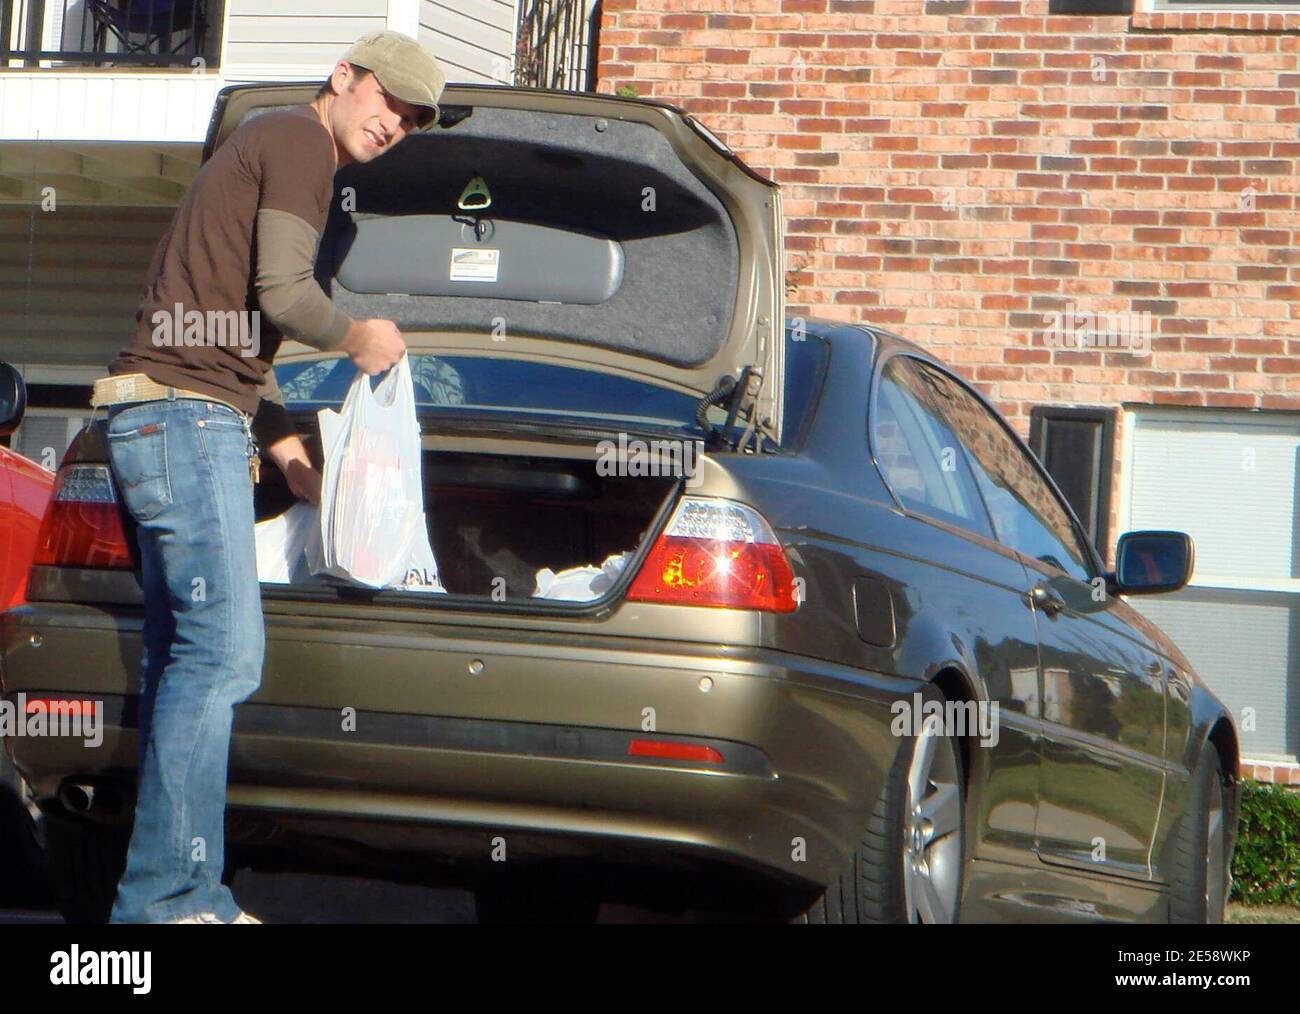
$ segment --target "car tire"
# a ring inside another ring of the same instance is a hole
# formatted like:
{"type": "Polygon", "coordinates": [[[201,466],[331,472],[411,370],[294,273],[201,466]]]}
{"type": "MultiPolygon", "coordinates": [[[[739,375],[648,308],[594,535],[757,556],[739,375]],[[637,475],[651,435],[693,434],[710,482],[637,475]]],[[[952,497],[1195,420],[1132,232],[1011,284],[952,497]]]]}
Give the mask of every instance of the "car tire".
{"type": "Polygon", "coordinates": [[[48,811],[43,820],[50,888],[55,905],[69,924],[104,924],[109,920],[118,882],[124,869],[129,838],[129,828],[98,824],[58,811],[48,811]]]}
{"type": "Polygon", "coordinates": [[[1230,876],[1227,864],[1227,836],[1224,821],[1226,811],[1222,767],[1217,750],[1208,740],[1203,746],[1194,772],[1191,797],[1174,833],[1172,845],[1170,921],[1174,923],[1219,923],[1223,921],[1230,876]]]}
{"type": "MultiPolygon", "coordinates": [[[[792,921],[799,923],[865,924],[957,921],[965,864],[965,781],[959,740],[930,729],[917,736],[908,736],[889,771],[850,866],[807,908],[792,921]],[[943,814],[942,828],[931,823],[931,830],[943,832],[928,838],[926,826],[918,821],[917,802],[924,812],[943,814]]],[[[937,690],[926,694],[927,700],[944,700],[937,690]]]]}

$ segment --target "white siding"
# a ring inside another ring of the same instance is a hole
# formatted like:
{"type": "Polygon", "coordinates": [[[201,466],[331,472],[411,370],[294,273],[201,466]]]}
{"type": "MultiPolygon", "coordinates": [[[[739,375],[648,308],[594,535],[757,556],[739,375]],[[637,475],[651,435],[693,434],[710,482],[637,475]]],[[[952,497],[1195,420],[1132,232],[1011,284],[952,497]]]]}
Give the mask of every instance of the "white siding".
{"type": "Polygon", "coordinates": [[[441,62],[450,81],[478,83],[511,83],[517,7],[515,0],[421,0],[419,39],[441,62]]]}
{"type": "Polygon", "coordinates": [[[451,81],[511,83],[518,0],[227,0],[220,68],[202,73],[122,70],[14,70],[0,75],[0,140],[90,140],[196,142],[203,140],[216,93],[226,84],[257,81],[322,80],[352,42],[367,32],[394,28],[415,36],[440,59],[451,81]]]}
{"type": "Polygon", "coordinates": [[[76,435],[89,420],[90,410],[88,405],[84,412],[67,409],[28,408],[18,429],[12,436],[10,446],[14,451],[52,471],[57,471],[69,446],[76,435]]]}
{"type": "Polygon", "coordinates": [[[108,140],[168,142],[195,142],[204,139],[215,96],[224,83],[220,77],[206,74],[134,73],[114,71],[84,72],[10,72],[0,74],[0,140],[108,140]]]}
{"type": "Polygon", "coordinates": [[[387,28],[388,0],[232,0],[228,0],[222,72],[229,82],[264,80],[323,80],[349,45],[362,35],[387,28]]]}
{"type": "Polygon", "coordinates": [[[152,252],[175,210],[163,207],[61,207],[49,214],[32,207],[0,206],[0,360],[25,364],[105,366],[134,331],[136,306],[152,252]]]}

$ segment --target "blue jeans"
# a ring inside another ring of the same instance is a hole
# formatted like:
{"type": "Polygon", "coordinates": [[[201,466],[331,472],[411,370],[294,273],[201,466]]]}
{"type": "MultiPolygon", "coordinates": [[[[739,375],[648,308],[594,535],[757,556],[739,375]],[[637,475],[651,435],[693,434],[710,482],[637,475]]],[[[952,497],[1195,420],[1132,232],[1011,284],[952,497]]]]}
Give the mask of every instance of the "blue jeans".
{"type": "Polygon", "coordinates": [[[252,485],[248,469],[249,417],[228,407],[204,400],[179,398],[110,407],[107,418],[110,462],[122,499],[137,523],[145,604],[139,702],[137,803],[125,870],[118,886],[110,922],[163,922],[208,911],[229,923],[240,909],[221,879],[224,867],[224,827],[229,748],[235,705],[251,696],[261,683],[265,638],[256,561],[252,485]]]}

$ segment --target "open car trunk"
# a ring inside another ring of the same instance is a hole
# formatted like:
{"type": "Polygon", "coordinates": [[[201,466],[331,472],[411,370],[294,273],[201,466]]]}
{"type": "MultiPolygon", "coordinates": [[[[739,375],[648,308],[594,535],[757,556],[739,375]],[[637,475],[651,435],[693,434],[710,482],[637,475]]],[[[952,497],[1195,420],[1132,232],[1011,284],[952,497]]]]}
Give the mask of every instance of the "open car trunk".
{"type": "MultiPolygon", "coordinates": [[[[398,324],[413,358],[423,357],[434,373],[417,400],[425,427],[422,489],[440,581],[450,594],[519,602],[532,598],[539,571],[601,566],[612,554],[636,554],[679,497],[680,479],[597,473],[596,441],[633,433],[755,454],[782,444],[784,344],[783,238],[779,187],[750,170],[720,141],[685,113],[661,103],[590,94],[454,84],[444,91],[437,125],[368,163],[346,165],[335,177],[336,190],[317,250],[316,279],[338,307],[354,318],[385,318],[398,324]],[[496,437],[458,443],[444,440],[443,422],[454,417],[464,432],[527,422],[535,438],[496,437]]],[[[275,370],[285,402],[310,444],[316,410],[339,406],[353,377],[332,371],[326,354],[278,336],[263,343],[258,356],[275,370]]],[[[312,101],[317,83],[227,86],[216,101],[204,151],[207,160],[249,118],[312,101]]],[[[44,594],[87,601],[134,600],[139,588],[118,592],[96,558],[96,582],[65,581],[74,568],[43,567],[44,594]]],[[[279,517],[296,503],[264,453],[263,482],[255,489],[258,520],[279,517]]],[[[82,460],[103,471],[107,453],[101,421],[83,429],[82,460]]],[[[96,366],[111,359],[112,349],[89,350],[96,366]]]]}
{"type": "MultiPolygon", "coordinates": [[[[629,563],[676,496],[679,481],[675,478],[600,475],[595,459],[539,457],[528,454],[493,454],[425,449],[421,458],[426,520],[440,579],[448,594],[486,597],[498,602],[533,598],[543,568],[556,573],[576,567],[599,566],[610,556],[627,553],[629,563]]],[[[256,507],[258,522],[280,515],[297,502],[272,465],[257,488],[256,507]]],[[[585,602],[600,596],[557,594],[560,599],[585,602]]],[[[310,453],[315,453],[314,441],[307,439],[310,453]]]]}
{"type": "MultiPolygon", "coordinates": [[[[437,336],[437,352],[524,356],[536,362],[589,364],[609,374],[661,385],[699,399],[732,381],[740,418],[778,444],[781,438],[784,292],[780,193],[686,114],[662,104],[594,95],[458,85],[446,88],[437,126],[411,136],[372,162],[350,164],[338,172],[329,220],[318,247],[316,278],[337,306],[352,317],[392,319],[405,335],[437,336]]],[[[314,85],[239,85],[223,90],[216,105],[204,155],[210,155],[246,119],[312,99],[314,85]]],[[[275,356],[277,365],[311,350],[287,341],[275,356]]]]}
{"type": "MultiPolygon", "coordinates": [[[[446,88],[435,128],[407,138],[380,158],[342,168],[318,252],[315,277],[337,306],[353,318],[385,318],[398,324],[411,351],[446,360],[465,357],[592,372],[608,387],[635,384],[669,393],[690,407],[668,418],[637,405],[596,407],[586,391],[561,407],[609,436],[635,427],[634,418],[652,417],[680,438],[699,437],[691,418],[711,406],[757,442],[782,440],[783,290],[780,194],[689,116],[666,105],[604,96],[458,85],[446,88]]],[[[511,453],[510,437],[452,451],[433,449],[427,425],[423,472],[426,517],[442,584],[450,594],[482,596],[516,601],[533,596],[539,571],[601,565],[610,555],[635,553],[677,487],[674,478],[599,475],[592,443],[574,447],[572,457],[511,453]]],[[[315,89],[296,84],[227,87],[217,101],[205,151],[210,156],[246,119],[311,99],[315,89]]],[[[489,410],[499,420],[530,408],[526,391],[443,390],[437,383],[426,401],[435,420],[440,410],[489,410]]],[[[280,384],[288,407],[304,412],[332,399],[296,390],[312,386],[308,371],[280,384]]],[[[258,516],[265,519],[292,506],[284,489],[270,484],[258,491],[258,516]]],[[[277,369],[319,358],[321,354],[289,340],[274,355],[277,369]]]]}

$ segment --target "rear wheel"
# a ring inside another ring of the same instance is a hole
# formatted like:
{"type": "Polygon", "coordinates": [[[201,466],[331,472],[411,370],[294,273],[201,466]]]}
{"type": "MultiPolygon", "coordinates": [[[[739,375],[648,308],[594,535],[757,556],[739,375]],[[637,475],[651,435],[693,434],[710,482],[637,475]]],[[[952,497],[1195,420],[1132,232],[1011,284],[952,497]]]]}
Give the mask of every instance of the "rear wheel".
{"type": "Polygon", "coordinates": [[[965,857],[965,810],[963,769],[958,741],[926,722],[926,728],[899,751],[849,868],[795,921],[813,923],[951,923],[957,920],[965,857]]]}
{"type": "Polygon", "coordinates": [[[1193,776],[1192,795],[1174,834],[1171,885],[1170,920],[1177,923],[1222,923],[1230,881],[1227,861],[1223,774],[1221,762],[1213,744],[1205,742],[1193,776]]]}

